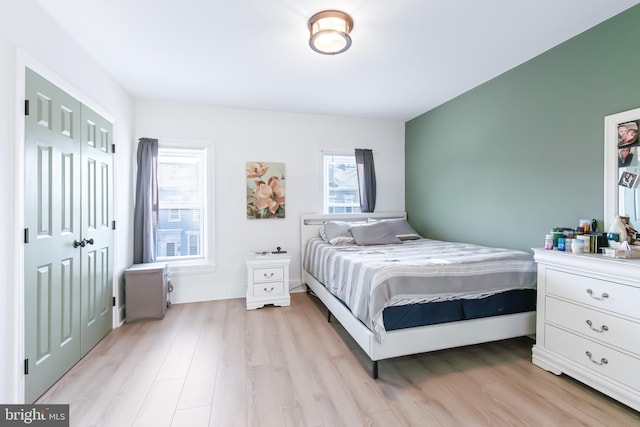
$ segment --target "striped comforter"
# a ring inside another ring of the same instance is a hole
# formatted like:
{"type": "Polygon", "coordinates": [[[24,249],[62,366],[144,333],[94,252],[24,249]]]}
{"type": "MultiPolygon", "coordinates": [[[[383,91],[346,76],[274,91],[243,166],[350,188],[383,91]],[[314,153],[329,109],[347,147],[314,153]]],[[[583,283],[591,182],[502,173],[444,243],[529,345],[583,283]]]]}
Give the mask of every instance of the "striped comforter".
{"type": "Polygon", "coordinates": [[[377,340],[381,342],[385,331],[382,316],[384,307],[417,303],[479,298],[514,289],[531,289],[536,287],[536,267],[531,254],[521,251],[425,239],[406,241],[400,244],[369,246],[345,245],[332,245],[319,238],[312,238],[307,243],[303,267],[333,294],[339,298],[349,307],[353,314],[372,330],[377,340]]]}

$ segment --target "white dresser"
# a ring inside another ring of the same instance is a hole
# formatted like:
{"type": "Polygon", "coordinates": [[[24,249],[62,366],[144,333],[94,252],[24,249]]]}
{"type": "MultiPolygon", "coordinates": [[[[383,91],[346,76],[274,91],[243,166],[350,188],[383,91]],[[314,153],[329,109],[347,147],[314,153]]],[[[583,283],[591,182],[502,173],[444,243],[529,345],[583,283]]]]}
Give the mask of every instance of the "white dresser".
{"type": "Polygon", "coordinates": [[[533,348],[532,360],[534,364],[558,375],[564,373],[635,409],[640,411],[640,260],[615,259],[596,254],[576,254],[554,250],[534,249],[536,260],[538,264],[538,281],[536,343],[533,348]]]}
{"type": "Polygon", "coordinates": [[[278,306],[290,306],[289,275],[289,268],[291,257],[287,255],[279,254],[271,254],[269,253],[264,255],[260,254],[254,254],[247,256],[246,260],[247,276],[247,285],[246,302],[247,310],[255,309],[262,307],[266,304],[272,304],[278,306]]]}

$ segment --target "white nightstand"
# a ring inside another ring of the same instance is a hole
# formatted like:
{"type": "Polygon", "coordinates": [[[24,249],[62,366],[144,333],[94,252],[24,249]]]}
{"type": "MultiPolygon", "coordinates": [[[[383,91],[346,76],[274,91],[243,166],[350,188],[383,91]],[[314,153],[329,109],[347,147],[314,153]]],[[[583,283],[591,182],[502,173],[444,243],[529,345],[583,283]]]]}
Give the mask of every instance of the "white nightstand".
{"type": "Polygon", "coordinates": [[[278,306],[290,306],[289,279],[289,268],[291,257],[286,254],[274,254],[268,253],[264,255],[258,254],[252,254],[246,257],[247,277],[247,285],[246,302],[247,310],[255,309],[262,307],[266,304],[272,304],[278,306]]]}

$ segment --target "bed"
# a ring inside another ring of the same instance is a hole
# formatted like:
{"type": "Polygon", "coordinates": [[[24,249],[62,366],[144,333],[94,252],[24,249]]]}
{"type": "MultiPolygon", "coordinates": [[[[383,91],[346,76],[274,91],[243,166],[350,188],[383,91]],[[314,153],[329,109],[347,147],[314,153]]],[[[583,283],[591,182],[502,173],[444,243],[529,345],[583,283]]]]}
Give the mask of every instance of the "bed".
{"type": "Polygon", "coordinates": [[[406,212],[359,214],[309,214],[301,216],[301,268],[304,284],[328,308],[329,318],[335,317],[372,361],[371,376],[378,378],[378,361],[390,358],[535,334],[535,299],[536,268],[532,255],[525,252],[425,239],[415,233],[406,221],[406,212]],[[429,289],[420,289],[423,281],[429,289]]]}

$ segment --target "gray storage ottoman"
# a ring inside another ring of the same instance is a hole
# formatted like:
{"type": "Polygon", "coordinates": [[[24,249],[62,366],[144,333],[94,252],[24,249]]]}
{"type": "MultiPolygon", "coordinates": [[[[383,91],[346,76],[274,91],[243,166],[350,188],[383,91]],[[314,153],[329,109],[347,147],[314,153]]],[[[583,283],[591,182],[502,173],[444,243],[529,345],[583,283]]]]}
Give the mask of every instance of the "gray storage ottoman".
{"type": "Polygon", "coordinates": [[[168,267],[166,263],[147,263],[143,264],[134,264],[125,270],[125,310],[126,322],[130,322],[142,319],[162,319],[165,315],[167,307],[169,304],[169,296],[170,286],[168,276],[168,267]]]}

